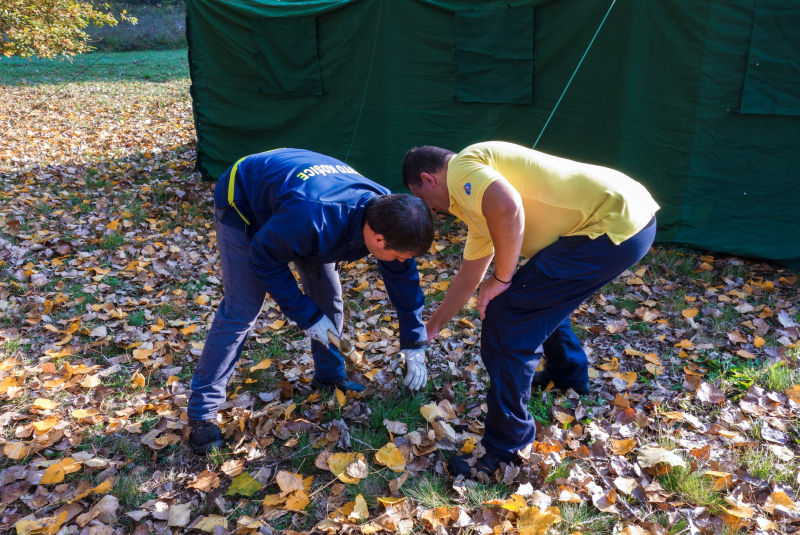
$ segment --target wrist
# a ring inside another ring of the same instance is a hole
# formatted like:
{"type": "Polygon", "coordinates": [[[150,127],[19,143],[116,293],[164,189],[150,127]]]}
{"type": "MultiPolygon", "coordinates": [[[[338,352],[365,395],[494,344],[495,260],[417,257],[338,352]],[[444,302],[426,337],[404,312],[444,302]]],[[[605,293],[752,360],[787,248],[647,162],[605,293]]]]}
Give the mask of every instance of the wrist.
{"type": "Polygon", "coordinates": [[[493,271],[492,276],[496,281],[501,283],[504,284],[509,284],[512,282],[513,274],[506,280],[497,276],[498,275],[494,272],[493,271]]]}

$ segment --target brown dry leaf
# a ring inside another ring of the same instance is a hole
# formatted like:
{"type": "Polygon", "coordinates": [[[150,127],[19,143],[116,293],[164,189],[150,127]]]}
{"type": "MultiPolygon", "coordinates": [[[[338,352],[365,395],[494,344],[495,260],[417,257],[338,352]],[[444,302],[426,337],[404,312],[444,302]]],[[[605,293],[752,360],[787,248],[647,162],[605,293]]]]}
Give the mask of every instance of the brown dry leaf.
{"type": "Polygon", "coordinates": [[[281,496],[286,496],[291,493],[297,491],[305,491],[305,486],[303,478],[300,474],[285,471],[280,471],[276,476],[276,481],[281,491],[281,496]]]}
{"type": "Polygon", "coordinates": [[[376,452],[375,457],[375,463],[385,466],[396,473],[400,473],[404,471],[406,466],[405,460],[402,453],[394,444],[390,442],[376,452]]]}
{"type": "Polygon", "coordinates": [[[186,503],[182,504],[175,504],[170,506],[168,514],[167,525],[171,527],[184,527],[189,523],[191,514],[191,503],[186,503]]]}
{"type": "Polygon", "coordinates": [[[405,435],[408,431],[408,426],[404,422],[396,421],[391,421],[386,418],[383,422],[384,426],[392,433],[398,435],[405,435]]]}
{"type": "Polygon", "coordinates": [[[369,475],[369,468],[364,458],[358,458],[347,466],[346,471],[347,475],[353,478],[358,479],[366,479],[369,475]]]}
{"type": "Polygon", "coordinates": [[[793,401],[800,404],[800,385],[795,385],[790,387],[785,391],[785,395],[786,395],[793,401]]]}
{"type": "Polygon", "coordinates": [[[631,451],[636,447],[637,443],[636,439],[632,438],[627,439],[612,439],[611,444],[612,452],[616,455],[625,455],[631,451]]]}
{"type": "Polygon", "coordinates": [[[218,475],[208,470],[204,470],[199,474],[197,475],[191,483],[187,484],[187,488],[192,488],[207,493],[214,489],[219,488],[220,484],[220,479],[218,475]]]}
{"type": "Polygon", "coordinates": [[[31,449],[31,445],[21,442],[15,441],[5,443],[3,451],[4,455],[13,460],[19,460],[24,458],[30,453],[31,449]]]}
{"type": "Polygon", "coordinates": [[[697,390],[696,395],[698,400],[705,403],[721,404],[726,402],[727,399],[722,391],[718,388],[706,382],[702,382],[697,390]]]}

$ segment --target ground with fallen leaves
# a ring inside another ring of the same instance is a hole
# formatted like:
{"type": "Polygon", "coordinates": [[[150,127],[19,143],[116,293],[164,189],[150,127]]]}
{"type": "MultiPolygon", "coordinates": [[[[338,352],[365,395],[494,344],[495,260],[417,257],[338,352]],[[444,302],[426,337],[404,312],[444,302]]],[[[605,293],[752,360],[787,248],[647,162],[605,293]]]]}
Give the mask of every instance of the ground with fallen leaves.
{"type": "MultiPolygon", "coordinates": [[[[343,266],[347,335],[362,355],[351,363],[353,377],[369,387],[364,396],[324,395],[311,391],[312,362],[307,341],[269,299],[245,350],[218,420],[230,447],[205,459],[186,451],[188,385],[222,292],[212,219],[211,187],[193,172],[195,140],[184,52],[131,54],[89,55],[70,65],[0,59],[0,422],[0,531],[32,534],[211,533],[388,533],[653,534],[795,533],[800,530],[800,409],[797,275],[777,265],[672,247],[658,247],[574,312],[574,326],[591,360],[592,396],[535,390],[529,407],[542,429],[517,466],[502,466],[495,477],[474,482],[450,477],[445,459],[459,451],[480,453],[487,377],[479,358],[480,322],[472,302],[443,332],[430,351],[430,383],[415,396],[402,389],[396,318],[372,258],[343,266]],[[92,69],[72,83],[68,78],[89,65],[92,69]]],[[[441,217],[431,253],[418,261],[430,310],[438,304],[459,264],[466,233],[462,225],[441,217]]]]}

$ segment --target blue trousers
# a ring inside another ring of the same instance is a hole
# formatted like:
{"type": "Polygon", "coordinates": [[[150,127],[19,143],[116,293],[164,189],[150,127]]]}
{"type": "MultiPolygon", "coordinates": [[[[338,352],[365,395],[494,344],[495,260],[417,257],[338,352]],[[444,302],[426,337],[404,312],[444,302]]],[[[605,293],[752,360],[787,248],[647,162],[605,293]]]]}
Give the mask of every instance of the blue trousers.
{"type": "Polygon", "coordinates": [[[583,236],[564,237],[539,252],[517,271],[508,290],[490,301],[482,327],[481,356],[491,381],[487,397],[488,412],[485,421],[485,432],[482,442],[487,451],[505,462],[516,458],[516,452],[535,440],[536,425],[527,408],[530,397],[532,378],[540,358],[536,348],[543,344],[547,371],[557,385],[588,384],[588,363],[580,342],[571,329],[569,316],[584,300],[647,254],[655,236],[657,222],[654,218],[647,226],[633,237],[616,246],[606,235],[593,240],[583,236]]]}
{"type": "MultiPolygon", "coordinates": [[[[215,212],[216,238],[222,270],[224,296],[217,311],[193,376],[188,407],[188,417],[193,420],[216,420],[218,407],[225,401],[227,384],[241,355],[246,337],[253,328],[263,306],[265,293],[250,270],[249,261],[250,239],[243,230],[221,223],[225,210],[217,208],[215,212]]],[[[299,274],[304,291],[334,323],[341,333],[343,323],[343,303],[341,286],[335,264],[314,265],[298,260],[293,262],[299,274]]],[[[315,378],[326,383],[333,383],[346,377],[343,358],[338,352],[319,342],[313,341],[311,345],[315,368],[315,378]]]]}

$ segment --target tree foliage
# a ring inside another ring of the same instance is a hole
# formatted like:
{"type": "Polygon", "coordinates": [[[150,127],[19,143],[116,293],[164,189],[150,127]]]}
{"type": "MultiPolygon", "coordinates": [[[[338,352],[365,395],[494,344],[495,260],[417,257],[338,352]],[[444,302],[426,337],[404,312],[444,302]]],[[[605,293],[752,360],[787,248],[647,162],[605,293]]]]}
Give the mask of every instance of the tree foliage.
{"type": "MultiPolygon", "coordinates": [[[[7,56],[18,55],[24,57],[36,56],[40,58],[52,58],[59,55],[70,56],[94,50],[88,43],[89,37],[84,30],[90,23],[98,26],[118,24],[118,20],[110,11],[107,3],[101,9],[88,2],[81,2],[69,0],[3,0],[0,4],[0,53],[7,56]]],[[[127,16],[123,11],[119,18],[135,24],[136,20],[127,16]]]]}

